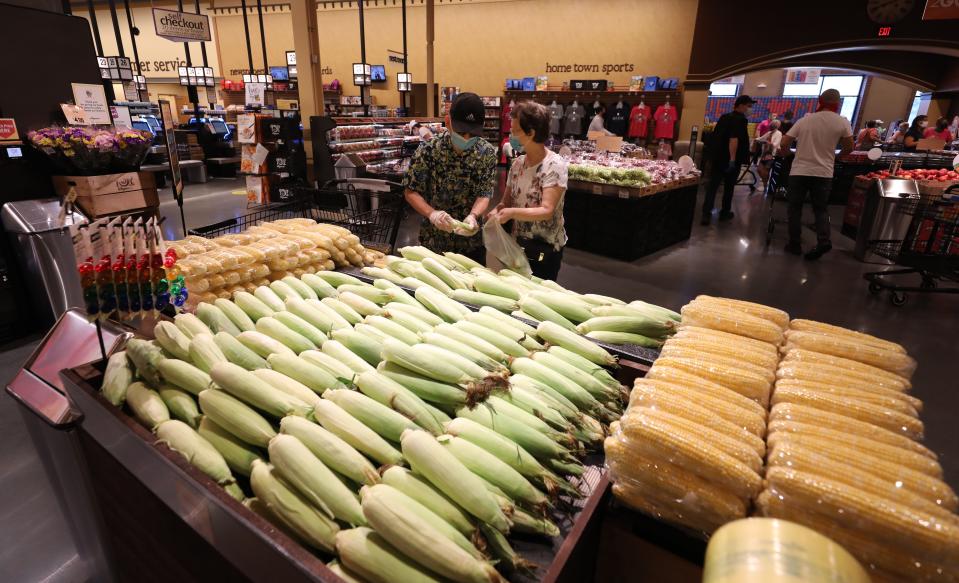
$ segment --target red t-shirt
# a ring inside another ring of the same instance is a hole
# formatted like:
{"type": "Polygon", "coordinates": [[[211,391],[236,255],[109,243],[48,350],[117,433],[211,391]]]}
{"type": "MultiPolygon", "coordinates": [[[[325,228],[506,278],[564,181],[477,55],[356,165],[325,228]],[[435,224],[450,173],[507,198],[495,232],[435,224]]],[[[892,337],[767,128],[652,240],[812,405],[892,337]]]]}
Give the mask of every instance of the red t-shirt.
{"type": "Polygon", "coordinates": [[[628,137],[646,137],[648,134],[648,127],[651,114],[651,110],[649,106],[645,105],[636,105],[631,109],[630,116],[630,122],[628,132],[628,137]]]}
{"type": "Polygon", "coordinates": [[[925,138],[937,138],[945,140],[947,142],[951,142],[953,138],[951,131],[947,128],[941,131],[938,131],[934,128],[927,128],[922,136],[925,138]]]}
{"type": "Polygon", "coordinates": [[[654,137],[657,139],[674,139],[675,123],[678,117],[676,108],[672,105],[660,105],[653,116],[656,122],[654,137]]]}

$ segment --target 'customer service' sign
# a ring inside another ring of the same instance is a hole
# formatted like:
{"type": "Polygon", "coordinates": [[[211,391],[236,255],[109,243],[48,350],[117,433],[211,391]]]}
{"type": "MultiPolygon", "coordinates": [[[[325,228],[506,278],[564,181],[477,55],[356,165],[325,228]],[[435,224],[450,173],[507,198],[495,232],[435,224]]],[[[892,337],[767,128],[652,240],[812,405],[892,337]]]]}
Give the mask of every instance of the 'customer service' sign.
{"type": "Polygon", "coordinates": [[[200,14],[189,13],[153,8],[153,17],[157,36],[163,37],[175,42],[188,42],[211,41],[211,36],[208,16],[200,14]]]}

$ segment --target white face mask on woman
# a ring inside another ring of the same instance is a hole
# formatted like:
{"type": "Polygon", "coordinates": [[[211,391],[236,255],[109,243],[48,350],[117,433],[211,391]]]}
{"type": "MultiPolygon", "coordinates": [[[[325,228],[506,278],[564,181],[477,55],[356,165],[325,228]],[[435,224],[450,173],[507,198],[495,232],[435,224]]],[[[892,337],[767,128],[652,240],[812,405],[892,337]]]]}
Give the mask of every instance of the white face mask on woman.
{"type": "Polygon", "coordinates": [[[917,125],[921,128],[925,128],[928,126],[928,122],[926,121],[922,121],[917,125]]]}

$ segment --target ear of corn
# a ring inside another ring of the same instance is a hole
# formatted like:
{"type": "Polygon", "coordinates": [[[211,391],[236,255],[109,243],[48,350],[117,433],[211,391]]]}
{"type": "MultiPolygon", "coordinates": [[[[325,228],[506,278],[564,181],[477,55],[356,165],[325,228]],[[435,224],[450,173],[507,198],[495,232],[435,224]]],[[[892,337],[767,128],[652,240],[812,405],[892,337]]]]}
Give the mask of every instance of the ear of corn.
{"type": "Polygon", "coordinates": [[[597,411],[601,406],[599,401],[586,390],[572,380],[534,360],[527,358],[517,358],[510,364],[510,370],[515,374],[520,374],[528,376],[548,386],[561,394],[583,412],[597,411]]]}
{"type": "Polygon", "coordinates": [[[766,434],[766,423],[763,417],[749,408],[743,408],[711,393],[691,391],[681,385],[665,381],[646,378],[638,378],[635,382],[633,391],[630,395],[630,405],[645,394],[652,393],[683,402],[694,404],[696,408],[704,410],[717,419],[730,423],[736,427],[760,439],[766,434]]]}
{"type": "Polygon", "coordinates": [[[910,379],[916,368],[916,361],[906,354],[901,352],[880,348],[874,345],[860,342],[857,338],[841,335],[820,334],[812,332],[789,330],[786,335],[787,342],[785,349],[799,348],[853,360],[889,371],[905,378],[910,379]]]}
{"type": "Polygon", "coordinates": [[[316,291],[299,279],[292,276],[287,276],[281,280],[291,288],[303,299],[318,299],[318,295],[316,291]]]}
{"type": "Polygon", "coordinates": [[[663,341],[655,338],[651,338],[637,334],[625,332],[603,331],[593,331],[586,334],[587,337],[604,343],[616,345],[633,345],[654,348],[658,348],[663,345],[663,341]]]}
{"type": "Polygon", "coordinates": [[[538,490],[521,474],[503,461],[474,444],[461,438],[450,436],[442,436],[437,440],[470,470],[503,490],[510,498],[527,503],[535,507],[544,505],[548,502],[546,496],[538,490]]]}
{"type": "Polygon", "coordinates": [[[389,340],[383,344],[382,357],[386,362],[395,364],[432,379],[450,384],[469,383],[471,378],[458,367],[448,362],[437,361],[433,354],[428,354],[394,340],[389,340]]]}
{"type": "Polygon", "coordinates": [[[196,336],[191,340],[189,350],[190,360],[201,370],[208,373],[215,364],[228,361],[225,355],[219,348],[212,335],[201,334],[196,336]]]}
{"type": "Polygon", "coordinates": [[[274,317],[265,317],[257,320],[256,325],[257,331],[268,336],[281,343],[297,354],[306,350],[317,348],[309,339],[298,333],[286,326],[274,317]]]}
{"type": "Polygon", "coordinates": [[[678,330],[674,337],[678,339],[687,339],[697,341],[711,341],[730,345],[744,351],[764,353],[777,358],[780,356],[778,347],[767,342],[728,332],[685,324],[683,324],[678,330]]]}
{"type": "Polygon", "coordinates": [[[208,326],[210,330],[214,333],[222,331],[234,335],[239,334],[241,331],[216,305],[204,302],[200,302],[196,308],[196,314],[201,321],[208,326]]]}
{"type": "Polygon", "coordinates": [[[165,321],[160,321],[154,328],[154,335],[157,343],[166,351],[177,359],[189,361],[190,359],[189,352],[190,338],[185,335],[178,327],[171,322],[165,321]]]}
{"type": "Polygon", "coordinates": [[[346,583],[365,583],[354,575],[348,572],[340,562],[335,559],[326,564],[327,568],[346,583]]]}
{"type": "Polygon", "coordinates": [[[360,357],[369,364],[374,367],[383,359],[381,355],[383,349],[381,343],[359,333],[354,330],[343,329],[339,329],[331,332],[331,337],[345,346],[352,352],[360,357]]]}
{"type": "Polygon", "coordinates": [[[906,354],[906,350],[899,344],[878,338],[874,336],[845,328],[811,320],[795,319],[789,323],[789,329],[797,331],[804,331],[819,334],[847,337],[864,344],[868,344],[880,349],[906,354]]]}
{"type": "MultiPolygon", "coordinates": [[[[417,300],[404,289],[398,287],[394,287],[385,290],[390,297],[390,301],[389,304],[402,304],[426,310],[417,300]]],[[[405,284],[405,280],[400,282],[405,284]]],[[[387,304],[386,308],[389,309],[387,304]]]]}
{"type": "MultiPolygon", "coordinates": [[[[410,276],[403,277],[399,284],[406,288],[416,290],[422,287],[431,287],[419,279],[414,276],[417,270],[422,269],[418,266],[410,268],[411,272],[410,276]]],[[[431,274],[427,274],[431,277],[436,277],[431,274]]]]}
{"type": "Polygon", "coordinates": [[[407,558],[391,546],[378,533],[368,528],[362,527],[354,529],[340,531],[336,536],[336,552],[345,566],[369,583],[391,583],[398,581],[413,583],[441,583],[441,579],[407,558]]]}
{"type": "Polygon", "coordinates": [[[672,332],[675,326],[672,320],[657,320],[645,317],[612,316],[610,317],[593,317],[586,320],[577,326],[577,331],[584,334],[591,332],[600,331],[620,332],[637,334],[651,338],[660,338],[672,332]]]}
{"type": "Polygon", "coordinates": [[[502,415],[509,417],[530,427],[549,437],[558,443],[571,448],[576,446],[569,433],[572,427],[557,411],[551,409],[540,400],[535,398],[529,399],[519,395],[513,395],[511,391],[503,391],[489,397],[486,404],[502,415]],[[538,412],[534,414],[530,409],[538,412]],[[548,415],[543,413],[549,411],[548,415]],[[553,426],[554,421],[557,425],[553,426]]]}
{"type": "Polygon", "coordinates": [[[432,326],[440,325],[444,322],[443,318],[435,314],[424,307],[417,300],[413,299],[416,305],[393,301],[383,307],[389,312],[405,312],[432,326]]]}
{"type": "Polygon", "coordinates": [[[353,417],[334,402],[325,399],[314,408],[313,416],[325,428],[378,463],[400,465],[403,461],[403,455],[371,429],[353,417]]]}
{"type": "Polygon", "coordinates": [[[258,460],[253,462],[250,483],[255,494],[278,519],[310,546],[330,553],[334,551],[335,538],[339,528],[334,521],[312,506],[302,497],[276,478],[270,465],[258,460]]]}
{"type": "Polygon", "coordinates": [[[272,369],[285,375],[305,385],[316,393],[321,394],[326,390],[332,388],[342,388],[342,384],[334,375],[323,368],[313,364],[306,360],[293,355],[274,354],[267,359],[272,369]]]}
{"type": "Polygon", "coordinates": [[[777,378],[785,378],[798,379],[823,383],[832,383],[839,384],[844,387],[898,394],[901,398],[905,396],[906,386],[904,380],[892,381],[885,378],[864,376],[844,368],[823,363],[814,363],[799,361],[788,361],[782,363],[777,371],[777,378]]]}
{"type": "Polygon", "coordinates": [[[616,390],[620,390],[622,386],[606,369],[578,354],[558,345],[554,345],[549,347],[546,352],[561,359],[568,364],[588,373],[594,378],[598,380],[606,387],[616,390]]]}
{"type": "Polygon", "coordinates": [[[699,376],[734,391],[755,401],[764,407],[768,403],[771,384],[767,379],[754,372],[728,365],[714,366],[709,362],[691,358],[661,357],[657,359],[657,366],[661,365],[681,370],[694,375],[699,376]]]}
{"type": "Polygon", "coordinates": [[[236,483],[222,455],[213,446],[188,425],[178,420],[169,420],[160,424],[156,430],[158,443],[162,443],[172,450],[180,454],[192,465],[221,485],[228,485],[236,483]]]}
{"type": "Polygon", "coordinates": [[[868,380],[875,380],[877,385],[897,390],[901,386],[904,391],[911,389],[911,383],[905,378],[888,371],[853,360],[802,349],[793,349],[788,351],[782,360],[783,363],[802,362],[824,364],[840,368],[848,375],[868,380]]]}
{"type": "Polygon", "coordinates": [[[546,342],[561,346],[597,364],[605,366],[616,366],[616,359],[603,348],[571,331],[553,322],[546,321],[540,323],[537,328],[537,335],[546,342]]]}
{"type": "Polygon", "coordinates": [[[535,516],[517,507],[510,519],[513,521],[513,532],[542,536],[548,538],[558,537],[561,533],[557,525],[548,518],[535,516]]]}
{"type": "Polygon", "coordinates": [[[208,389],[201,392],[199,396],[199,402],[201,411],[218,425],[239,439],[246,443],[265,449],[272,438],[277,434],[269,422],[253,409],[223,390],[215,389],[208,389]]]}
{"type": "Polygon", "coordinates": [[[407,431],[401,438],[403,454],[409,461],[413,470],[422,475],[447,496],[472,515],[504,533],[509,533],[510,523],[495,500],[486,489],[480,479],[476,476],[438,442],[436,438],[423,431],[407,431]]]}
{"type": "Polygon", "coordinates": [[[439,361],[443,361],[458,368],[465,373],[470,380],[479,380],[485,378],[489,373],[486,369],[461,355],[434,344],[422,343],[410,348],[415,352],[419,352],[431,356],[439,361]]]}
{"type": "Polygon", "coordinates": [[[328,339],[323,331],[312,324],[308,321],[291,312],[284,311],[282,312],[276,312],[273,317],[290,330],[302,336],[308,340],[316,347],[320,346],[328,339]]]}
{"type": "Polygon", "coordinates": [[[133,381],[133,371],[131,367],[125,351],[119,351],[109,357],[105,370],[101,387],[101,391],[104,397],[112,404],[116,406],[121,406],[125,400],[127,389],[133,381]]]}
{"type": "Polygon", "coordinates": [[[174,419],[181,421],[193,429],[197,428],[199,421],[202,416],[199,412],[195,398],[188,393],[163,382],[158,389],[158,393],[174,419]]]}
{"type": "Polygon", "coordinates": [[[190,363],[173,359],[166,359],[161,361],[157,365],[157,369],[164,380],[169,383],[196,395],[200,392],[210,387],[211,382],[211,377],[205,372],[190,363]]]}
{"type": "Polygon", "coordinates": [[[374,285],[378,287],[377,282],[382,281],[388,281],[395,284],[399,284],[402,280],[402,276],[388,269],[370,266],[361,268],[362,273],[371,277],[376,278],[374,281],[374,285]]]}
{"type": "Polygon", "coordinates": [[[562,415],[569,420],[576,421],[583,417],[576,405],[562,394],[551,387],[529,376],[521,374],[512,374],[509,379],[511,391],[522,391],[535,395],[555,409],[562,415]]]}
{"type": "Polygon", "coordinates": [[[253,322],[262,317],[270,316],[275,312],[272,308],[254,295],[243,291],[234,293],[233,299],[237,306],[242,309],[253,322]]]}
{"type": "Polygon", "coordinates": [[[376,401],[362,393],[345,389],[331,390],[324,391],[323,398],[335,403],[352,416],[383,437],[393,442],[399,442],[400,435],[407,429],[418,429],[417,425],[411,420],[390,408],[376,401]]]}
{"type": "Polygon", "coordinates": [[[259,454],[249,445],[243,442],[218,425],[205,415],[200,421],[197,429],[198,433],[218,451],[232,471],[245,476],[250,476],[253,461],[260,459],[259,454]]]}
{"type": "Polygon", "coordinates": [[[174,323],[187,337],[192,339],[196,334],[207,334],[212,335],[213,333],[207,325],[202,322],[199,318],[192,314],[184,312],[174,316],[174,323]]]}
{"type": "MultiPolygon", "coordinates": [[[[259,286],[254,290],[253,295],[273,311],[282,311],[285,305],[281,297],[277,294],[275,290],[267,286],[259,286]]],[[[296,297],[295,293],[290,297],[296,297]]],[[[257,320],[257,318],[252,319],[257,320]]]]}
{"type": "Polygon", "coordinates": [[[412,332],[415,334],[419,334],[432,331],[433,327],[429,324],[413,315],[403,311],[395,310],[385,312],[383,316],[412,332]]]}
{"type": "Polygon", "coordinates": [[[531,295],[527,294],[519,302],[522,312],[529,315],[535,320],[541,322],[549,322],[569,331],[575,332],[575,324],[531,295]]]}
{"type": "Polygon", "coordinates": [[[147,383],[152,386],[159,386],[160,380],[160,374],[157,368],[160,362],[167,360],[163,353],[162,349],[158,344],[137,338],[132,338],[127,342],[125,350],[128,358],[133,364],[140,377],[147,383]]]}
{"type": "Polygon", "coordinates": [[[708,338],[693,338],[676,335],[671,338],[663,350],[674,351],[696,350],[703,353],[715,355],[721,358],[733,358],[744,364],[749,364],[767,371],[775,370],[779,363],[779,355],[775,352],[770,351],[750,350],[746,345],[737,343],[728,343],[721,340],[715,340],[708,338]]]}
{"type": "Polygon", "coordinates": [[[280,422],[280,429],[281,433],[296,437],[302,443],[318,458],[327,466],[355,483],[372,485],[380,482],[380,477],[373,465],[358,451],[352,446],[332,432],[319,425],[301,417],[289,416],[283,418],[280,422]]]}
{"type": "Polygon", "coordinates": [[[335,340],[328,340],[321,348],[322,352],[350,367],[354,372],[359,373],[374,369],[375,368],[340,342],[335,340]]]}
{"type": "Polygon", "coordinates": [[[240,332],[255,329],[253,320],[238,306],[233,302],[227,299],[222,298],[218,298],[214,301],[214,305],[220,309],[240,332]]]}
{"type": "Polygon", "coordinates": [[[682,310],[682,324],[714,329],[740,335],[770,343],[777,346],[781,344],[783,339],[783,331],[778,325],[770,321],[727,306],[720,307],[694,302],[684,306],[682,310]]]}
{"type": "Polygon", "coordinates": [[[581,323],[592,318],[592,314],[589,304],[567,293],[545,292],[532,292],[527,296],[536,300],[540,303],[569,321],[575,324],[581,323]]]}
{"type": "Polygon", "coordinates": [[[271,440],[268,448],[270,460],[279,476],[289,484],[304,498],[331,518],[335,518],[356,526],[361,526],[366,524],[359,501],[354,493],[349,489],[301,442],[296,437],[285,434],[279,434],[271,440]]]}
{"type": "Polygon", "coordinates": [[[296,355],[292,350],[284,344],[268,335],[258,331],[247,331],[241,333],[236,337],[238,341],[261,357],[265,358],[273,354],[285,354],[296,355]]]}
{"type": "Polygon", "coordinates": [[[751,377],[760,377],[770,385],[776,381],[776,374],[773,368],[756,365],[739,358],[719,355],[701,350],[696,347],[675,347],[668,342],[661,352],[661,356],[672,358],[692,360],[708,364],[718,369],[726,369],[730,368],[739,369],[749,373],[751,377]],[[664,350],[667,354],[663,354],[664,350]]]}
{"type": "MultiPolygon", "coordinates": [[[[465,285],[438,260],[430,257],[426,257],[421,262],[422,267],[427,271],[443,282],[451,291],[455,289],[465,289],[465,285]]],[[[421,273],[417,271],[417,276],[421,273]]]]}
{"type": "Polygon", "coordinates": [[[476,528],[471,517],[460,507],[428,482],[410,472],[407,468],[393,466],[383,471],[382,482],[405,494],[429,509],[455,528],[462,534],[471,539],[475,534],[476,528]]]}
{"type": "Polygon", "coordinates": [[[345,273],[337,271],[322,271],[315,274],[316,277],[325,281],[335,288],[337,288],[342,285],[367,285],[363,281],[355,277],[345,273]]]}
{"type": "Polygon", "coordinates": [[[395,338],[408,344],[415,344],[418,340],[417,335],[400,324],[390,320],[383,316],[368,316],[364,322],[380,330],[389,336],[395,338]]]}
{"type": "Polygon", "coordinates": [[[715,306],[718,308],[729,307],[734,309],[772,322],[784,331],[789,325],[789,315],[782,310],[761,304],[741,300],[704,295],[700,295],[695,298],[694,302],[698,302],[710,306],[715,306]]]}
{"type": "Polygon", "coordinates": [[[475,268],[484,269],[486,268],[479,263],[464,255],[453,252],[444,252],[443,256],[459,265],[463,270],[470,270],[475,268]]]}
{"type": "Polygon", "coordinates": [[[316,350],[311,350],[300,353],[299,357],[309,363],[320,367],[327,370],[341,383],[345,386],[349,386],[353,384],[356,372],[344,363],[324,352],[316,350]]]}
{"type": "MultiPolygon", "coordinates": [[[[418,290],[422,287],[427,287],[439,292],[444,295],[449,295],[454,289],[441,278],[421,265],[412,269],[412,277],[419,281],[422,285],[414,289],[418,290]]],[[[404,278],[403,283],[405,286],[410,278],[404,278]]]]}
{"type": "Polygon", "coordinates": [[[320,302],[336,312],[343,320],[347,321],[351,326],[362,321],[363,316],[357,312],[350,306],[336,298],[327,297],[320,302]]]}
{"type": "Polygon", "coordinates": [[[248,370],[254,370],[268,367],[266,360],[244,345],[234,337],[224,332],[219,332],[214,337],[214,341],[228,361],[243,367],[248,370]]]}
{"type": "Polygon", "coordinates": [[[495,431],[515,442],[539,460],[547,460],[553,458],[570,459],[570,452],[549,437],[517,420],[489,407],[485,403],[470,409],[463,407],[456,411],[457,416],[466,418],[495,431]]]}
{"type": "Polygon", "coordinates": [[[435,419],[422,400],[410,391],[395,381],[377,371],[368,371],[359,375],[356,380],[357,387],[364,395],[393,410],[435,435],[442,433],[442,427],[435,419]]]}
{"type": "Polygon", "coordinates": [[[265,368],[252,371],[253,375],[271,387],[299,400],[311,407],[315,405],[321,398],[318,394],[308,387],[290,377],[275,370],[265,368]]]}
{"type": "Polygon", "coordinates": [[[444,336],[450,339],[467,346],[473,350],[479,352],[495,362],[501,363],[507,361],[507,354],[497,346],[463,329],[450,324],[441,324],[433,329],[433,334],[444,336]]]}
{"type": "Polygon", "coordinates": [[[465,405],[468,399],[468,394],[466,390],[458,385],[435,380],[429,377],[389,361],[384,361],[378,366],[377,371],[408,389],[412,393],[425,401],[446,407],[465,405]]]}
{"type": "Polygon", "coordinates": [[[609,387],[588,373],[570,364],[561,358],[548,352],[536,352],[531,355],[531,359],[562,375],[585,389],[596,398],[600,400],[607,400],[619,397],[619,390],[609,387]]]}
{"type": "Polygon", "coordinates": [[[160,424],[170,420],[169,410],[158,393],[141,382],[134,382],[127,388],[126,402],[137,419],[151,431],[155,431],[160,424]]]}
{"type": "Polygon", "coordinates": [[[827,383],[801,380],[797,379],[782,379],[776,382],[776,388],[784,387],[828,394],[836,397],[883,407],[918,418],[918,409],[912,404],[916,402],[921,410],[922,402],[914,398],[905,398],[908,396],[894,391],[887,391],[874,387],[864,390],[853,388],[841,381],[834,383],[827,383]]]}
{"type": "MultiPolygon", "coordinates": [[[[352,291],[343,291],[337,290],[341,292],[336,299],[353,309],[358,314],[363,317],[373,315],[378,315],[384,312],[382,308],[372,301],[352,291]]],[[[374,288],[369,288],[374,291],[379,292],[374,288]]]]}
{"type": "Polygon", "coordinates": [[[474,281],[474,286],[477,291],[515,301],[520,300],[520,295],[516,288],[508,283],[497,277],[485,274],[481,274],[476,277],[474,281]]]}
{"type": "Polygon", "coordinates": [[[304,274],[300,279],[305,284],[311,288],[316,293],[319,298],[331,297],[335,297],[337,294],[335,287],[319,276],[315,274],[304,274]]]}
{"type": "Polygon", "coordinates": [[[628,303],[629,306],[636,308],[647,310],[655,310],[660,312],[677,322],[681,322],[681,314],[663,307],[638,300],[635,300],[628,303]]]}
{"type": "Polygon", "coordinates": [[[489,325],[490,319],[499,321],[501,324],[518,330],[529,336],[534,336],[536,332],[535,328],[510,315],[489,307],[481,307],[479,312],[471,313],[465,318],[483,325],[489,325]]]}
{"type": "Polygon", "coordinates": [[[483,368],[484,370],[492,372],[507,372],[508,370],[502,363],[497,361],[469,345],[463,343],[449,336],[437,333],[430,332],[422,335],[423,341],[428,344],[434,345],[440,348],[456,354],[483,368]]]}
{"type": "Polygon", "coordinates": [[[311,409],[307,403],[264,382],[256,375],[232,363],[219,363],[212,368],[211,377],[217,386],[244,402],[277,418],[281,418],[287,415],[307,416],[311,409]]]}
{"type": "Polygon", "coordinates": [[[696,394],[704,394],[718,398],[734,406],[757,415],[763,419],[767,418],[766,408],[756,401],[706,378],[685,370],[657,361],[644,378],[643,381],[659,381],[672,384],[683,390],[696,394]]]}
{"type": "Polygon", "coordinates": [[[778,387],[773,395],[772,404],[787,403],[794,403],[828,411],[835,411],[849,417],[875,425],[916,440],[922,440],[924,428],[922,421],[912,416],[900,413],[881,407],[862,402],[857,402],[824,393],[811,391],[784,386],[778,387]]]}
{"type": "Polygon", "coordinates": [[[448,298],[444,293],[429,287],[422,287],[415,290],[415,299],[423,305],[431,312],[448,322],[456,322],[463,318],[465,314],[460,309],[466,310],[460,304],[448,298]]]}
{"type": "MultiPolygon", "coordinates": [[[[330,321],[330,329],[326,330],[321,326],[317,326],[326,333],[333,329],[342,328],[348,328],[352,326],[351,322],[346,319],[336,310],[326,303],[320,300],[304,300],[307,306],[312,308],[326,319],[330,321]]],[[[312,320],[302,314],[297,314],[311,322],[312,320]]]]}
{"type": "Polygon", "coordinates": [[[518,304],[515,300],[497,295],[463,289],[454,289],[451,294],[452,298],[457,301],[478,306],[489,306],[501,311],[508,313],[518,308],[518,304]]]}
{"type": "MultiPolygon", "coordinates": [[[[299,293],[283,280],[276,280],[269,283],[269,288],[283,301],[292,298],[303,298],[299,293]]],[[[278,311],[276,307],[270,302],[268,302],[275,311],[278,311]]]]}
{"type": "Polygon", "coordinates": [[[347,293],[353,294],[359,296],[367,301],[378,305],[382,305],[387,303],[392,299],[386,291],[374,286],[364,285],[344,285],[337,288],[340,295],[347,293]]]}
{"type": "Polygon", "coordinates": [[[506,334],[514,334],[515,330],[501,326],[494,329],[487,328],[477,323],[464,320],[456,323],[454,327],[479,338],[494,346],[507,355],[515,357],[522,357],[530,355],[530,351],[522,346],[518,341],[522,336],[518,338],[511,338],[506,334]]]}

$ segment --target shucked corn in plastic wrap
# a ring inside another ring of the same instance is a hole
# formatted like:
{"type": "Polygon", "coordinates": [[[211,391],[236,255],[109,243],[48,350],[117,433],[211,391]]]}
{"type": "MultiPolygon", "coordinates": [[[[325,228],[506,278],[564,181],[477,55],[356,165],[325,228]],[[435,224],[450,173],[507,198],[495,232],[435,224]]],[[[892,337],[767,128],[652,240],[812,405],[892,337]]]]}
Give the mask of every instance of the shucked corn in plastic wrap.
{"type": "Polygon", "coordinates": [[[236,291],[252,292],[255,288],[289,276],[300,277],[304,274],[341,267],[370,265],[383,257],[382,253],[364,248],[357,237],[344,228],[334,225],[319,223],[307,218],[293,218],[261,223],[241,233],[224,235],[213,239],[191,236],[169,243],[179,257],[178,265],[184,276],[191,294],[189,303],[212,302],[218,298],[230,299],[236,291]]]}

